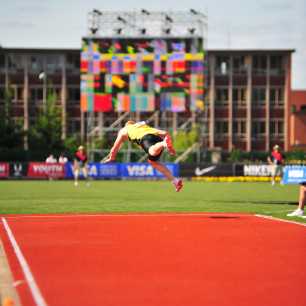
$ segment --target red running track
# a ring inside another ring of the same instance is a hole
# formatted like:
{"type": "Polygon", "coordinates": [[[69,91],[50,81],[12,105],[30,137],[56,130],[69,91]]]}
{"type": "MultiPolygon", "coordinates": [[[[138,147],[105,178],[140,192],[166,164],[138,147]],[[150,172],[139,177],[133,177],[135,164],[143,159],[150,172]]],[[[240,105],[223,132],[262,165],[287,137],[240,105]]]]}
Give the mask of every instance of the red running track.
{"type": "MultiPolygon", "coordinates": [[[[299,225],[265,219],[249,215],[207,214],[157,214],[147,215],[102,215],[88,216],[82,215],[60,216],[9,216],[5,218],[33,274],[44,299],[49,306],[98,306],[194,306],[198,305],[219,306],[231,305],[240,306],[274,306],[287,305],[302,306],[306,305],[305,285],[306,281],[306,227],[299,225]]],[[[38,305],[34,301],[24,275],[2,224],[0,228],[0,232],[15,280],[24,281],[17,287],[23,306],[38,305]]]]}

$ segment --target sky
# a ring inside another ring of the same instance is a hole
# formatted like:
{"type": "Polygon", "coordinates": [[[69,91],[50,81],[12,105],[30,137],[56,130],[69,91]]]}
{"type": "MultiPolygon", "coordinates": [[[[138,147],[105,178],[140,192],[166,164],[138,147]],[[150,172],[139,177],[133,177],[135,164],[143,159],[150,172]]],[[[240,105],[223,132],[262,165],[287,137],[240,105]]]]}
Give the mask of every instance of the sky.
{"type": "Polygon", "coordinates": [[[0,46],[5,47],[72,48],[81,48],[81,37],[87,35],[87,13],[95,8],[101,10],[139,10],[143,8],[149,10],[187,10],[191,8],[205,12],[208,17],[208,49],[294,49],[292,68],[292,89],[306,89],[306,0],[300,0],[200,0],[156,0],[152,1],[134,0],[117,0],[111,1],[91,0],[0,0],[0,46]]]}

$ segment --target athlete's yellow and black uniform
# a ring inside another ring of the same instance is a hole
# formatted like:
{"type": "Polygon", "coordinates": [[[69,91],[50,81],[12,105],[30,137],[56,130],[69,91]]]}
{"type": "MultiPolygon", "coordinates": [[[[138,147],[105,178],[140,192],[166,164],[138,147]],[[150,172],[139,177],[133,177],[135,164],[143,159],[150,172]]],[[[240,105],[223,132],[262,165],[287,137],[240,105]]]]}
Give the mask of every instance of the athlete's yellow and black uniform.
{"type": "Polygon", "coordinates": [[[158,137],[158,132],[156,129],[149,126],[144,122],[140,122],[138,123],[132,124],[128,124],[126,127],[128,135],[130,141],[133,142],[142,147],[142,148],[148,155],[148,159],[154,161],[160,160],[159,159],[163,150],[156,156],[153,156],[149,154],[149,148],[153,145],[159,142],[163,141],[163,140],[159,135],[158,137]]]}

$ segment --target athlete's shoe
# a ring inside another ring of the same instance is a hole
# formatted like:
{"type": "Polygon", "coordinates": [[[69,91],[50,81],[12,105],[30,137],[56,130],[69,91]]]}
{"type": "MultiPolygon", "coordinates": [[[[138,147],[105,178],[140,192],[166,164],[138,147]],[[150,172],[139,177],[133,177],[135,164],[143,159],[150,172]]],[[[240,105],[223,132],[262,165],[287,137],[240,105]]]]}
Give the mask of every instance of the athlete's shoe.
{"type": "Polygon", "coordinates": [[[173,146],[172,140],[170,136],[171,135],[166,135],[164,140],[165,140],[166,145],[167,149],[171,156],[172,155],[176,155],[176,152],[173,146]]]}
{"type": "Polygon", "coordinates": [[[303,212],[305,212],[301,209],[299,208],[294,211],[288,214],[287,215],[287,216],[292,217],[299,216],[299,217],[303,216],[303,212]]]}
{"type": "Polygon", "coordinates": [[[181,179],[179,179],[173,183],[175,187],[177,193],[178,192],[183,188],[183,183],[181,179]]]}

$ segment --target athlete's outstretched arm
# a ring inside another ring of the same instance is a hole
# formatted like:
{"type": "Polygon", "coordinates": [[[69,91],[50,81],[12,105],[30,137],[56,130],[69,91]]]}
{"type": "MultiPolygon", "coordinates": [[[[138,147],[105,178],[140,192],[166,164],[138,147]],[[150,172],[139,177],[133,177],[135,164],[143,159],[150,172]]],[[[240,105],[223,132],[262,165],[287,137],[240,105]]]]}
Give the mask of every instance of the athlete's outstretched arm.
{"type": "Polygon", "coordinates": [[[111,148],[110,152],[107,157],[102,161],[106,163],[109,162],[114,161],[118,152],[119,151],[121,146],[124,141],[128,140],[128,137],[127,132],[125,128],[122,128],[118,133],[117,137],[112,148],[111,148]]]}

